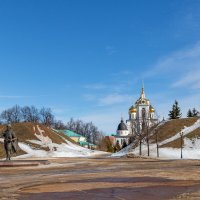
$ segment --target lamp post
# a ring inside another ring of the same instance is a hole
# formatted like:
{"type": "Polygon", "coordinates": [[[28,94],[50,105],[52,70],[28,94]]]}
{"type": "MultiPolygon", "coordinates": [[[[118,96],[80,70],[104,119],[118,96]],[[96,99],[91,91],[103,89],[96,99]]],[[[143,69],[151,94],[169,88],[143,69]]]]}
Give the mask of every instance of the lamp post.
{"type": "Polygon", "coordinates": [[[157,157],[159,157],[159,151],[158,138],[158,132],[156,130],[156,140],[157,152],[157,157]]]}
{"type": "Polygon", "coordinates": [[[183,157],[183,132],[181,130],[180,134],[181,142],[181,160],[183,157]]]}
{"type": "MultiPolygon", "coordinates": [[[[142,131],[140,126],[139,139],[140,145],[139,150],[139,154],[141,157],[142,153],[142,131]]],[[[141,127],[141,122],[139,122],[139,123],[141,127]]]]}
{"type": "Polygon", "coordinates": [[[142,153],[142,135],[140,134],[139,136],[140,144],[139,154],[141,157],[142,153]]]}
{"type": "Polygon", "coordinates": [[[148,156],[150,156],[149,142],[149,121],[147,121],[147,127],[146,125],[147,130],[146,128],[147,134],[147,146],[148,152],[148,156]]]}

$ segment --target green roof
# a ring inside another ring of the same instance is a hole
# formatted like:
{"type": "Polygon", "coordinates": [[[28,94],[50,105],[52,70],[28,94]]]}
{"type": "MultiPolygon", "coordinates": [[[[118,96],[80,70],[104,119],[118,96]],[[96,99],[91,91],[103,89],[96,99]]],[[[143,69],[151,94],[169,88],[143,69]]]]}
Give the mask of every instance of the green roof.
{"type": "Polygon", "coordinates": [[[74,132],[70,130],[58,130],[58,132],[64,133],[66,136],[71,137],[80,137],[78,138],[83,137],[85,137],[81,135],[74,132]]]}
{"type": "Polygon", "coordinates": [[[117,134],[115,133],[107,133],[103,135],[107,136],[112,136],[117,134]]]}
{"type": "Polygon", "coordinates": [[[91,146],[95,146],[97,145],[84,141],[79,141],[79,144],[82,146],[88,145],[91,146]]]}

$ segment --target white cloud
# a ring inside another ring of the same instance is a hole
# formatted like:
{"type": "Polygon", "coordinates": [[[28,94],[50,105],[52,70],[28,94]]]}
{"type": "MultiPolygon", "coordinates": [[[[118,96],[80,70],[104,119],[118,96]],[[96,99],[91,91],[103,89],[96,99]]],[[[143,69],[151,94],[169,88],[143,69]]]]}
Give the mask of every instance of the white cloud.
{"type": "Polygon", "coordinates": [[[181,50],[175,52],[159,60],[145,75],[146,78],[157,77],[163,77],[169,76],[168,80],[169,82],[168,84],[172,86],[173,87],[184,87],[192,89],[199,88],[200,84],[200,42],[198,42],[193,46],[191,48],[191,46],[181,50]]]}
{"type": "Polygon", "coordinates": [[[44,95],[32,96],[18,95],[0,95],[0,98],[4,99],[2,98],[7,99],[14,99],[29,98],[44,97],[49,97],[53,95],[44,95]]]}
{"type": "MultiPolygon", "coordinates": [[[[177,71],[181,74],[187,71],[192,72],[190,71],[196,70],[199,68],[200,64],[200,42],[197,42],[193,47],[189,47],[185,49],[178,51],[177,51],[172,54],[168,55],[168,56],[161,59],[152,67],[150,71],[148,71],[145,75],[145,77],[155,76],[155,75],[168,73],[177,72],[177,71]]],[[[179,75],[178,73],[177,76],[179,75]]]]}
{"type": "Polygon", "coordinates": [[[104,84],[100,83],[97,83],[93,84],[89,84],[84,86],[84,88],[89,89],[97,90],[106,89],[108,86],[104,84]]]}
{"type": "MultiPolygon", "coordinates": [[[[84,86],[84,88],[92,91],[92,92],[94,91],[98,91],[99,93],[99,90],[104,91],[102,92],[109,91],[110,93],[114,92],[118,92],[126,90],[130,90],[130,87],[132,87],[133,81],[134,80],[129,80],[128,78],[124,81],[119,80],[115,81],[111,81],[106,83],[107,82],[103,83],[98,83],[88,84],[84,86]]],[[[110,78],[109,79],[110,81],[110,78]]]]}
{"type": "Polygon", "coordinates": [[[183,87],[187,86],[185,87],[189,86],[194,89],[200,88],[200,69],[198,70],[191,71],[184,75],[180,78],[178,78],[180,79],[171,85],[174,87],[183,87]]]}
{"type": "Polygon", "coordinates": [[[96,99],[96,96],[92,94],[84,94],[83,97],[86,101],[92,101],[96,99]]]}
{"type": "Polygon", "coordinates": [[[57,114],[55,115],[60,115],[65,113],[66,111],[66,109],[58,108],[52,108],[53,113],[57,114]]]}
{"type": "Polygon", "coordinates": [[[125,94],[120,94],[114,93],[116,94],[110,94],[99,99],[99,104],[103,106],[106,105],[110,105],[122,103],[126,102],[130,102],[133,98],[133,96],[125,94]]]}
{"type": "Polygon", "coordinates": [[[200,104],[199,106],[200,96],[199,92],[200,86],[200,42],[198,42],[194,45],[175,52],[159,60],[145,75],[146,79],[153,80],[160,79],[163,81],[159,83],[163,85],[158,91],[154,91],[151,95],[150,100],[154,100],[155,106],[157,110],[158,114],[162,118],[163,116],[168,117],[168,114],[175,99],[177,99],[180,105],[183,117],[186,117],[186,114],[189,108],[193,108],[194,107],[199,110],[200,104]]]}
{"type": "Polygon", "coordinates": [[[11,96],[7,95],[1,95],[0,98],[12,99],[21,98],[29,98],[29,96],[13,96],[9,95],[11,96]]]}

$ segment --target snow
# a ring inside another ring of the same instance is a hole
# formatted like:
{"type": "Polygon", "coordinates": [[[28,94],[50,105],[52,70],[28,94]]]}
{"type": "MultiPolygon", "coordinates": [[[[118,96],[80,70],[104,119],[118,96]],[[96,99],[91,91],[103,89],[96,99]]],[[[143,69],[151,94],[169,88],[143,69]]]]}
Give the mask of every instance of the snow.
{"type": "MultiPolygon", "coordinates": [[[[93,150],[88,149],[72,143],[60,135],[54,132],[56,134],[63,139],[66,143],[59,144],[55,143],[53,143],[51,139],[47,136],[44,136],[45,131],[43,130],[37,125],[37,127],[33,127],[34,134],[37,139],[33,140],[26,140],[32,144],[36,144],[42,147],[48,148],[49,150],[48,151],[34,148],[24,142],[20,142],[18,143],[19,147],[27,154],[17,156],[17,158],[26,158],[35,157],[39,158],[41,157],[45,158],[58,157],[86,157],[104,154],[108,154],[105,152],[93,150]],[[36,133],[36,129],[38,130],[39,133],[36,133]]],[[[0,142],[2,142],[2,144],[4,140],[0,137],[0,142]]]]}
{"type": "Polygon", "coordinates": [[[34,157],[45,157],[47,154],[47,152],[43,150],[35,150],[33,149],[28,145],[24,143],[19,142],[19,144],[18,142],[20,148],[25,152],[27,153],[27,154],[19,156],[17,157],[21,158],[34,157]]]}
{"type": "MultiPolygon", "coordinates": [[[[181,159],[181,149],[179,148],[159,148],[159,158],[162,159],[181,159]]],[[[184,146],[183,151],[183,159],[200,159],[200,146],[191,146],[192,142],[190,140],[189,144],[191,144],[188,146],[184,146]]],[[[113,157],[119,157],[129,154],[127,153],[132,153],[136,155],[139,155],[139,147],[138,147],[131,151],[132,152],[121,151],[111,155],[113,157]]],[[[157,151],[156,144],[152,144],[151,146],[150,144],[150,158],[157,158],[157,151]]],[[[142,156],[146,157],[148,156],[147,149],[147,145],[143,145],[142,148],[142,156]]],[[[198,139],[198,144],[200,143],[200,139],[198,139]]]]}
{"type": "MultiPolygon", "coordinates": [[[[42,150],[36,150],[32,148],[26,144],[20,142],[19,145],[21,149],[27,153],[27,154],[20,156],[18,156],[18,158],[31,157],[87,157],[96,155],[101,154],[105,153],[104,152],[86,149],[87,148],[78,147],[80,146],[72,144],[68,144],[62,143],[63,144],[49,143],[54,147],[53,150],[48,151],[42,150]]],[[[34,140],[31,141],[31,142],[36,144],[43,145],[42,142],[34,140]]]]}
{"type": "MultiPolygon", "coordinates": [[[[200,138],[196,138],[190,139],[185,137],[184,139],[183,154],[183,159],[200,159],[200,138]]],[[[163,148],[159,148],[159,158],[162,159],[181,159],[181,149],[179,148],[169,148],[165,147],[163,148]]],[[[136,149],[132,149],[132,145],[130,145],[118,152],[111,155],[113,157],[119,157],[132,153],[136,155],[139,155],[139,145],[136,149]]],[[[200,120],[199,118],[192,126],[188,127],[183,127],[185,128],[181,131],[183,134],[183,136],[185,136],[196,129],[200,127],[200,120]]],[[[170,138],[165,140],[160,143],[159,142],[159,146],[166,144],[180,138],[180,132],[178,132],[178,133],[170,138]]],[[[156,144],[150,144],[150,157],[153,158],[157,158],[157,151],[156,144]]],[[[142,156],[148,156],[147,145],[148,144],[143,144],[142,147],[142,156]]]]}
{"type": "Polygon", "coordinates": [[[184,138],[184,148],[187,149],[198,149],[196,150],[200,149],[200,138],[199,137],[195,137],[197,138],[194,138],[191,140],[187,138],[184,138]]]}
{"type": "Polygon", "coordinates": [[[41,147],[45,147],[49,148],[49,151],[41,150],[37,150],[32,148],[26,144],[24,143],[19,142],[19,146],[22,150],[26,152],[27,154],[19,156],[18,157],[18,158],[37,157],[87,157],[102,154],[107,153],[105,152],[93,150],[88,149],[72,143],[60,135],[54,132],[56,134],[63,139],[66,143],[59,144],[55,143],[53,143],[51,139],[47,136],[44,136],[43,133],[45,133],[38,125],[37,128],[39,132],[39,134],[34,133],[36,134],[35,135],[38,140],[27,140],[30,142],[34,144],[40,145],[41,147]]]}

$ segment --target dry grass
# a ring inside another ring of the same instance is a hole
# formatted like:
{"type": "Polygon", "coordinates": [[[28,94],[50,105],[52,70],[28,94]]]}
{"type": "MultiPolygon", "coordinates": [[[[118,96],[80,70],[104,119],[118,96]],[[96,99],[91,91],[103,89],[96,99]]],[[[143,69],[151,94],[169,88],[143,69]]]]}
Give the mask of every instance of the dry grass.
{"type": "Polygon", "coordinates": [[[2,143],[0,143],[0,158],[6,157],[5,156],[4,147],[2,143]]]}
{"type": "MultiPolygon", "coordinates": [[[[180,148],[181,144],[181,140],[180,139],[176,139],[178,140],[175,140],[164,145],[161,147],[169,147],[176,148],[180,148]]],[[[195,130],[185,136],[185,137],[190,139],[198,137],[200,137],[200,128],[199,128],[195,130]]]]}
{"type": "MultiPolygon", "coordinates": [[[[177,119],[171,120],[162,125],[163,126],[158,127],[156,131],[158,136],[158,142],[160,142],[164,140],[168,139],[175,135],[179,132],[186,126],[188,127],[192,125],[196,122],[198,118],[184,118],[182,119],[177,119]]],[[[180,141],[178,140],[165,144],[167,145],[163,145],[163,147],[179,147],[180,145],[180,141]]],[[[156,134],[154,134],[151,139],[151,142],[154,143],[155,143],[156,134]]],[[[198,131],[193,131],[195,132],[194,134],[198,134],[200,132],[198,131]]],[[[191,137],[193,137],[193,134],[192,135],[191,133],[191,137]]]]}
{"type": "MultiPolygon", "coordinates": [[[[37,128],[37,124],[44,132],[43,133],[44,136],[48,136],[52,141],[54,143],[60,144],[62,143],[66,143],[64,139],[62,138],[63,136],[65,139],[70,141],[73,142],[71,139],[63,134],[58,134],[51,129],[43,125],[34,123],[26,122],[22,122],[24,123],[18,123],[12,124],[12,128],[13,130],[16,134],[19,142],[23,142],[35,149],[40,149],[48,151],[50,149],[46,147],[41,147],[40,145],[34,144],[28,141],[29,140],[38,140],[34,133],[39,134],[39,132],[37,128]],[[34,128],[35,126],[35,130],[34,132],[34,128]],[[60,137],[59,135],[61,135],[62,137],[60,137]]],[[[3,145],[4,144],[0,143],[0,158],[5,157],[5,155],[3,145]]],[[[0,125],[0,133],[2,133],[6,128],[6,126],[2,125],[0,125]]],[[[19,155],[26,153],[21,150],[19,150],[18,155],[19,155]]]]}

